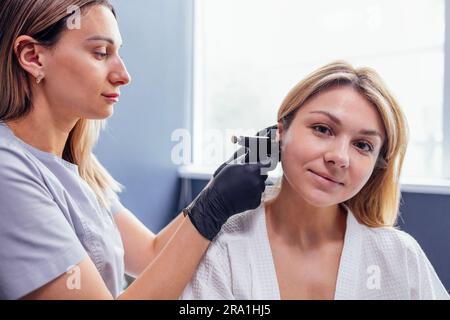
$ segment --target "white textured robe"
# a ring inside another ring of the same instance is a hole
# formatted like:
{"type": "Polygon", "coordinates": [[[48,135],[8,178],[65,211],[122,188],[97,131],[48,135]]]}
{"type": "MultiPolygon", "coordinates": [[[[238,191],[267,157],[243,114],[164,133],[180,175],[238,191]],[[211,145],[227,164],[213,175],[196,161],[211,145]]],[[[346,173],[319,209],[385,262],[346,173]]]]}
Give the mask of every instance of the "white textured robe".
{"type": "MultiPolygon", "coordinates": [[[[371,228],[358,223],[347,206],[347,224],[335,291],[335,299],[450,299],[449,295],[420,246],[409,234],[391,227],[371,228]]],[[[185,289],[180,299],[219,299],[274,300],[281,299],[271,250],[267,233],[264,203],[259,208],[236,215],[230,218],[209,247],[191,281],[185,289]]]]}

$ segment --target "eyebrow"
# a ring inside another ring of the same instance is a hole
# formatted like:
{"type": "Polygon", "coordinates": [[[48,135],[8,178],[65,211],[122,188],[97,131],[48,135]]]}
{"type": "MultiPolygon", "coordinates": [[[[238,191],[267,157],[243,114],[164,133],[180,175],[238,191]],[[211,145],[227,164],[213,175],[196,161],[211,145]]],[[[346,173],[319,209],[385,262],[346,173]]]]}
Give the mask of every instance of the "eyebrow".
{"type": "MultiPolygon", "coordinates": [[[[85,40],[88,41],[105,41],[113,45],[115,44],[114,40],[111,38],[103,36],[98,35],[94,36],[93,36],[85,40]]],[[[119,46],[121,47],[124,45],[122,44],[119,46]]]]}
{"type": "MultiPolygon", "coordinates": [[[[338,125],[341,126],[342,124],[341,120],[339,119],[334,115],[327,111],[317,110],[319,111],[313,111],[309,113],[317,113],[326,115],[328,117],[334,122],[338,125]]],[[[378,131],[374,130],[361,129],[359,133],[364,134],[362,135],[377,136],[383,141],[383,137],[382,136],[378,131]]]]}

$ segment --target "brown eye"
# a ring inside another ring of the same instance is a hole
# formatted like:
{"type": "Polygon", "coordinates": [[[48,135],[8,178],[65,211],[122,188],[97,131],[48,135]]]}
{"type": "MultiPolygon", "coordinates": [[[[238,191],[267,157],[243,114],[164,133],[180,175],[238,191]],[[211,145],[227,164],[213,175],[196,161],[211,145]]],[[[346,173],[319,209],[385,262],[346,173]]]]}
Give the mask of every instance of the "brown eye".
{"type": "Polygon", "coordinates": [[[110,55],[105,52],[94,52],[94,54],[97,58],[102,59],[106,58],[110,55]]]}
{"type": "Polygon", "coordinates": [[[363,141],[361,141],[355,144],[360,146],[357,147],[366,152],[373,152],[374,149],[371,144],[368,143],[363,141]],[[367,147],[367,149],[364,148],[367,147]]]}
{"type": "Polygon", "coordinates": [[[331,131],[328,127],[321,125],[314,125],[316,126],[312,126],[312,129],[316,132],[320,133],[321,134],[325,134],[327,130],[328,131],[331,133],[331,131]]]}

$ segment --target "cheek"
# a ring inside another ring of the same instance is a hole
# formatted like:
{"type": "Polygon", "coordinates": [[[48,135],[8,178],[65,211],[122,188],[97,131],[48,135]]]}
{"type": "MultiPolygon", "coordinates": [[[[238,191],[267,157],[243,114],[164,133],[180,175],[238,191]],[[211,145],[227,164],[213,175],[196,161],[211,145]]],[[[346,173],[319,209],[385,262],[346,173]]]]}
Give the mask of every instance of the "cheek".
{"type": "Polygon", "coordinates": [[[303,184],[297,185],[300,182],[305,180],[306,169],[311,162],[317,155],[317,146],[315,146],[311,139],[306,138],[305,134],[288,134],[283,138],[281,145],[282,152],[281,153],[281,161],[283,173],[290,183],[295,189],[300,189],[303,184]]]}
{"type": "Polygon", "coordinates": [[[98,89],[99,80],[98,82],[101,71],[89,55],[84,52],[73,50],[73,52],[63,52],[56,55],[52,67],[54,79],[59,86],[64,87],[66,92],[70,94],[78,95],[81,97],[86,96],[86,93],[98,89]]]}
{"type": "Polygon", "coordinates": [[[371,176],[373,172],[373,169],[371,165],[368,165],[360,169],[359,173],[356,178],[355,180],[358,186],[361,188],[367,183],[371,176]]]}
{"type": "Polygon", "coordinates": [[[102,102],[101,97],[102,90],[104,86],[104,80],[101,79],[102,72],[95,63],[91,63],[88,57],[80,57],[76,55],[61,55],[52,63],[48,81],[48,93],[52,101],[58,105],[64,105],[68,107],[77,114],[84,114],[88,112],[89,106],[93,107],[97,105],[96,101],[102,102]]]}
{"type": "Polygon", "coordinates": [[[99,74],[94,67],[90,67],[85,64],[77,64],[79,68],[72,66],[67,66],[67,71],[69,72],[69,76],[71,77],[70,81],[77,87],[82,87],[85,92],[95,91],[101,83],[99,78],[99,74]]]}
{"type": "Polygon", "coordinates": [[[297,166],[302,166],[315,159],[316,159],[322,155],[326,145],[325,141],[322,141],[313,136],[305,129],[294,133],[288,132],[283,139],[282,144],[282,159],[285,163],[289,164],[293,163],[297,166]]]}
{"type": "MultiPolygon", "coordinates": [[[[287,135],[282,142],[282,166],[284,174],[286,178],[294,189],[300,194],[302,194],[312,202],[317,204],[322,203],[324,193],[314,187],[310,188],[304,183],[299,181],[309,181],[309,177],[306,171],[314,164],[318,164],[317,160],[322,158],[324,152],[328,149],[327,141],[315,137],[303,132],[303,135],[287,135]]],[[[362,158],[355,154],[350,158],[350,167],[348,168],[347,185],[338,192],[334,194],[334,198],[329,201],[341,202],[350,199],[360,191],[371,177],[374,163],[368,158],[362,158]]]]}
{"type": "Polygon", "coordinates": [[[350,174],[349,178],[350,183],[346,186],[346,190],[348,194],[346,198],[349,199],[356,195],[366,184],[369,180],[373,172],[373,165],[370,163],[365,163],[364,164],[360,164],[355,168],[355,164],[349,172],[350,174]]]}

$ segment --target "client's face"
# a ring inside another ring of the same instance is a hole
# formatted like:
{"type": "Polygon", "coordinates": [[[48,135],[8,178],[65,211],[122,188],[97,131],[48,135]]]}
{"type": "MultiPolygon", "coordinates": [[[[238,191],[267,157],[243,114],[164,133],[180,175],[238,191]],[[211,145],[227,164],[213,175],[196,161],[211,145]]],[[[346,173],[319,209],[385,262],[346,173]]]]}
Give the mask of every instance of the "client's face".
{"type": "Polygon", "coordinates": [[[282,164],[285,178],[293,190],[311,204],[320,207],[324,207],[340,203],[349,199],[359,192],[369,179],[372,173],[385,136],[384,127],[380,117],[374,106],[355,90],[348,86],[332,87],[320,93],[309,100],[300,108],[288,129],[280,128],[280,136],[282,148],[282,164]]]}

